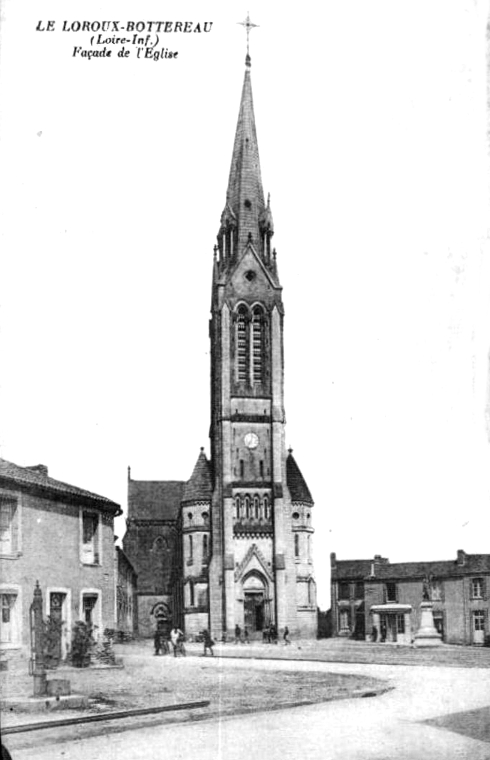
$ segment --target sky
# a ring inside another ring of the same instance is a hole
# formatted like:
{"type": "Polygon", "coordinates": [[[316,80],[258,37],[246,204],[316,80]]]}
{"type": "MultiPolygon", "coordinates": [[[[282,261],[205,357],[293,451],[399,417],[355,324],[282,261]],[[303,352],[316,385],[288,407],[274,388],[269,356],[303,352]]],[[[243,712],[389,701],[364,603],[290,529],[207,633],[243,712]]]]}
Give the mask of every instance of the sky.
{"type": "Polygon", "coordinates": [[[344,560],[381,554],[395,561],[451,559],[459,548],[475,553],[490,552],[490,434],[489,367],[490,336],[486,42],[488,3],[480,0],[387,0],[307,1],[299,7],[282,3],[190,2],[43,2],[2,0],[0,70],[1,103],[0,456],[21,465],[47,464],[51,476],[101,494],[126,507],[128,465],[134,479],[188,480],[202,445],[209,455],[209,317],[213,249],[224,203],[244,70],[246,12],[259,27],[251,31],[252,83],[264,192],[270,192],[278,263],[285,307],[285,380],[287,440],[314,496],[315,564],[320,607],[329,605],[329,552],[344,560]],[[75,46],[92,51],[90,32],[63,31],[63,24],[87,20],[213,22],[210,33],[165,33],[155,49],[178,53],[177,58],[137,58],[133,44],[128,57],[117,57],[121,44],[107,43],[111,58],[73,56],[75,46]]]}

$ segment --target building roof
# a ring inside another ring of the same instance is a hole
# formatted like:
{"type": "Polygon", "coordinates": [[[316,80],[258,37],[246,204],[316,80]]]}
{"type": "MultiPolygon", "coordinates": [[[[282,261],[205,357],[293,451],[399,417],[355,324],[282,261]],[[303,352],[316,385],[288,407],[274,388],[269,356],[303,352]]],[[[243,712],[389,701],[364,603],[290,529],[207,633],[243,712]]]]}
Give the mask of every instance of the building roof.
{"type": "Polygon", "coordinates": [[[372,560],[355,560],[337,561],[332,567],[332,580],[357,580],[364,579],[385,581],[389,580],[422,579],[431,576],[438,578],[490,573],[490,554],[467,554],[460,550],[457,559],[451,560],[392,563],[387,561],[379,562],[372,560]]]}
{"type": "Polygon", "coordinates": [[[372,560],[347,560],[343,561],[338,561],[336,566],[332,567],[331,573],[333,578],[340,580],[346,579],[351,580],[361,580],[365,577],[370,575],[372,564],[372,560]]]}
{"type": "Polygon", "coordinates": [[[138,481],[129,479],[128,484],[128,519],[167,520],[177,520],[179,513],[184,485],[184,481],[138,481]]]}
{"type": "Polygon", "coordinates": [[[81,488],[59,481],[48,476],[48,468],[44,465],[37,465],[30,467],[23,467],[0,458],[0,482],[10,488],[15,487],[48,497],[63,498],[64,502],[78,501],[86,502],[101,509],[113,512],[115,515],[123,513],[120,506],[107,498],[81,488]]]}
{"type": "Polygon", "coordinates": [[[212,495],[213,485],[212,487],[211,466],[207,459],[203,448],[201,448],[199,456],[190,479],[184,484],[182,501],[186,502],[210,500],[212,495]]]}
{"type": "Polygon", "coordinates": [[[292,454],[292,449],[290,449],[286,460],[286,475],[287,485],[293,502],[303,502],[311,504],[314,503],[310,492],[301,472],[292,454]]]}

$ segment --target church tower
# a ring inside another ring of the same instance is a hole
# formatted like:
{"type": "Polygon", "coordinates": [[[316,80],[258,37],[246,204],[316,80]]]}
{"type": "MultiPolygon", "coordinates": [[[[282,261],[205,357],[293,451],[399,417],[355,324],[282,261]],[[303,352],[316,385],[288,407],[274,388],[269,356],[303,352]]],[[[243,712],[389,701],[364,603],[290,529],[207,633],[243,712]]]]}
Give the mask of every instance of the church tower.
{"type": "Polygon", "coordinates": [[[316,594],[311,551],[313,500],[291,452],[285,449],[284,370],[284,310],[275,251],[272,246],[274,230],[269,198],[265,201],[262,183],[251,86],[251,62],[248,54],[225,202],[214,252],[210,330],[211,350],[211,449],[210,540],[208,574],[209,624],[214,637],[232,636],[237,624],[252,635],[272,624],[280,631],[287,625],[293,634],[311,636],[316,634],[316,594]]]}
{"type": "MultiPolygon", "coordinates": [[[[214,252],[210,330],[211,354],[211,389],[210,460],[201,448],[191,478],[185,483],[178,481],[135,481],[128,477],[128,528],[123,545],[138,574],[138,611],[140,631],[149,636],[157,626],[181,625],[190,639],[207,627],[215,639],[232,638],[237,625],[252,637],[261,637],[263,631],[273,625],[280,634],[286,626],[294,636],[314,637],[317,629],[316,589],[312,561],[312,497],[291,451],[285,450],[284,365],[284,311],[275,250],[272,246],[274,228],[269,199],[264,200],[251,87],[251,62],[247,51],[245,73],[225,203],[214,252]]],[[[253,25],[246,19],[247,34],[253,25]]]]}

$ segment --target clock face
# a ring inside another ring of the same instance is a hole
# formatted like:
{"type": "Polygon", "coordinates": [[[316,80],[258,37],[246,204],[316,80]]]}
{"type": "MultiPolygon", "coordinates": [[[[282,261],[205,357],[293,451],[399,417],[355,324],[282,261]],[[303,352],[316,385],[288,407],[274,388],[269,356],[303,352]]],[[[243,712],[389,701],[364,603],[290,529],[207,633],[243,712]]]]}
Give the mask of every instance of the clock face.
{"type": "Polygon", "coordinates": [[[244,438],[244,442],[246,447],[250,449],[254,449],[258,446],[259,440],[258,436],[256,434],[251,432],[252,433],[247,433],[244,438]]]}

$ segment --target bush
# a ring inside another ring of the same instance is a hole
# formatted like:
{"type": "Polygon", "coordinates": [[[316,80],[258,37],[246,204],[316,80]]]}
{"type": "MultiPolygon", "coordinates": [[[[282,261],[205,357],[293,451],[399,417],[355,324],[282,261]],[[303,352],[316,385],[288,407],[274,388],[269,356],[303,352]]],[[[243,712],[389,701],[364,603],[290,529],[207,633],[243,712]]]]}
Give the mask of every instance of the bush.
{"type": "Polygon", "coordinates": [[[77,621],[74,625],[72,629],[71,662],[74,667],[88,667],[90,664],[91,655],[95,642],[93,636],[93,626],[82,621],[77,621]]]}

